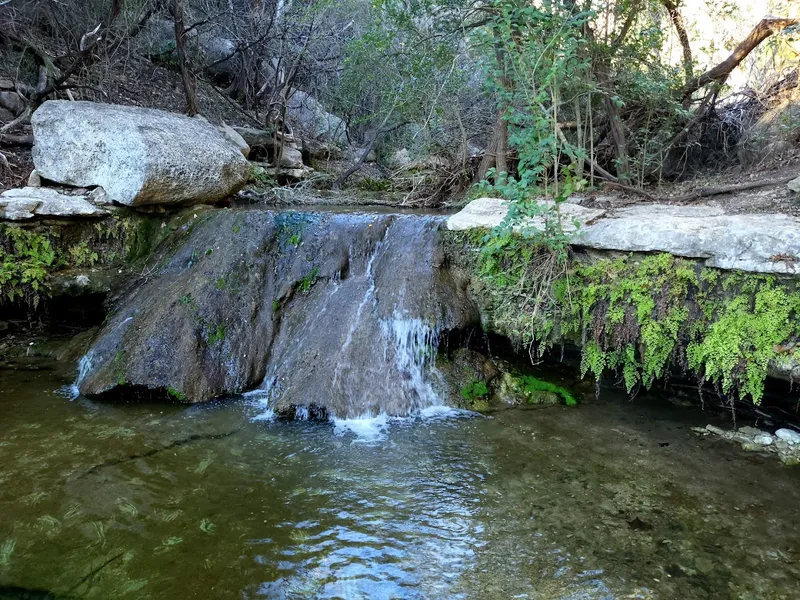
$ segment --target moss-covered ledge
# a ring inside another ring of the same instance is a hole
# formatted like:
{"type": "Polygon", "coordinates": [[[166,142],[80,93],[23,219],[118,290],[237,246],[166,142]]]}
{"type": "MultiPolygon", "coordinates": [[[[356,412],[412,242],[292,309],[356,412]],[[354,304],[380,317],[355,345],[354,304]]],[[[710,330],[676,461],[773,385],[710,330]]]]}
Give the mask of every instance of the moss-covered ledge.
{"type": "Polygon", "coordinates": [[[214,210],[202,208],[192,208],[161,215],[144,213],[126,208],[110,207],[109,215],[99,219],[72,218],[44,219],[22,223],[0,222],[0,308],[19,309],[35,312],[41,303],[60,296],[76,296],[99,292],[106,293],[111,289],[130,280],[131,273],[142,270],[142,265],[150,259],[158,246],[171,235],[182,230],[189,231],[196,220],[199,210],[214,210]]]}
{"type": "Polygon", "coordinates": [[[618,372],[631,392],[639,386],[649,387],[670,370],[679,370],[701,382],[715,383],[722,392],[761,402],[767,376],[800,380],[800,291],[795,277],[727,271],[703,266],[700,262],[663,253],[618,253],[572,250],[565,261],[521,236],[490,237],[486,230],[442,231],[442,244],[450,265],[466,277],[471,297],[480,308],[485,330],[505,336],[540,356],[555,345],[574,344],[582,349],[581,371],[599,378],[605,373],[618,372]]]}

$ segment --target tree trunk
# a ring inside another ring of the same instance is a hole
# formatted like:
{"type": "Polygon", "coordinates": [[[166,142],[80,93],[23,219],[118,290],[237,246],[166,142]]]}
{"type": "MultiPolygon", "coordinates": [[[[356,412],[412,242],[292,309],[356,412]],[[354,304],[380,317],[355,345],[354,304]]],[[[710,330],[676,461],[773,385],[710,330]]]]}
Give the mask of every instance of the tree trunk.
{"type": "Polygon", "coordinates": [[[668,11],[670,18],[677,33],[683,50],[683,60],[687,83],[691,81],[693,76],[693,57],[689,37],[681,14],[679,10],[680,0],[676,1],[672,0],[662,0],[662,3],[668,11]]]}
{"type": "Polygon", "coordinates": [[[508,167],[507,163],[508,143],[508,125],[505,119],[505,110],[501,109],[498,114],[490,140],[480,164],[476,176],[476,180],[479,181],[486,179],[489,170],[495,168],[497,173],[507,172],[508,167]]]}
{"type": "Polygon", "coordinates": [[[697,90],[713,82],[723,83],[734,69],[757,47],[765,40],[774,34],[780,33],[783,29],[800,23],[800,19],[792,18],[764,18],[737,47],[729,57],[719,64],[688,83],[683,91],[683,97],[688,98],[697,90]]]}
{"type": "Polygon", "coordinates": [[[196,79],[188,63],[186,48],[186,35],[184,21],[183,0],[173,0],[172,8],[176,43],[176,50],[179,62],[182,80],[187,100],[187,115],[192,116],[199,114],[196,92],[196,79]]]}

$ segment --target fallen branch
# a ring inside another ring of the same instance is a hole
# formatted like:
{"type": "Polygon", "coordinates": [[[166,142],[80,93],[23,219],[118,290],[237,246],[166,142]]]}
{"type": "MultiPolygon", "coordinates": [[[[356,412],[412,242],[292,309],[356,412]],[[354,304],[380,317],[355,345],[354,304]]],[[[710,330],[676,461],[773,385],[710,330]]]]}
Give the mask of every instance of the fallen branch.
{"type": "Polygon", "coordinates": [[[605,186],[614,189],[619,189],[623,191],[638,195],[654,202],[662,202],[663,200],[656,197],[640,188],[623,184],[617,181],[607,181],[605,186]]]}
{"type": "Polygon", "coordinates": [[[30,147],[33,145],[34,141],[33,135],[20,135],[0,134],[0,146],[9,146],[30,147]]]}
{"type": "Polygon", "coordinates": [[[670,202],[686,202],[711,196],[742,191],[764,187],[784,185],[793,180],[796,176],[792,176],[779,179],[765,180],[743,184],[715,187],[700,188],[682,196],[664,199],[670,202]]]}
{"type": "Polygon", "coordinates": [[[18,117],[9,123],[1,127],[0,128],[0,134],[3,134],[14,129],[19,126],[25,124],[29,118],[31,113],[30,107],[27,107],[18,117]]]}

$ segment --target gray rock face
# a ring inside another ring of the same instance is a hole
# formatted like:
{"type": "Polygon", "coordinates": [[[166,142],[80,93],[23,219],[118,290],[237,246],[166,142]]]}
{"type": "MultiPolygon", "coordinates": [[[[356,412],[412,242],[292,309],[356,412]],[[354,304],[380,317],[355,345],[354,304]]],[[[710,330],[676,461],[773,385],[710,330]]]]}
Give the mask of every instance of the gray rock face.
{"type": "Polygon", "coordinates": [[[302,405],[344,418],[382,412],[398,416],[439,401],[430,383],[431,353],[437,346],[439,331],[477,324],[479,316],[446,266],[437,244],[440,218],[411,215],[306,213],[256,210],[210,211],[199,218],[153,278],[121,301],[99,333],[89,353],[92,367],[79,385],[84,394],[110,397],[127,391],[172,395],[191,403],[258,388],[253,394],[278,413],[290,413],[302,405]]]}
{"type": "Polygon", "coordinates": [[[791,445],[800,444],[800,434],[796,431],[785,428],[776,430],[775,434],[777,438],[786,442],[791,445]]]}
{"type": "Polygon", "coordinates": [[[217,127],[222,134],[222,135],[238,149],[246,159],[249,156],[251,148],[244,138],[233,128],[224,123],[223,123],[217,127]]]}
{"type": "Polygon", "coordinates": [[[327,112],[317,100],[308,94],[300,90],[293,90],[287,102],[287,114],[289,118],[304,135],[316,139],[327,142],[333,142],[343,146],[347,144],[347,134],[345,122],[340,118],[327,112]]]}
{"type": "Polygon", "coordinates": [[[273,134],[266,130],[249,127],[243,127],[235,126],[232,129],[241,136],[244,141],[248,144],[251,149],[256,148],[271,148],[274,144],[273,134]]]}
{"type": "Polygon", "coordinates": [[[20,114],[24,109],[25,105],[21,97],[15,91],[2,91],[0,94],[0,107],[7,109],[16,116],[20,114]]]}
{"type": "Polygon", "coordinates": [[[222,135],[216,127],[200,120],[156,110],[85,102],[54,101],[45,102],[32,116],[34,135],[33,159],[38,172],[43,178],[63,184],[84,187],[102,186],[114,201],[131,206],[159,204],[213,203],[239,190],[248,181],[249,165],[242,153],[222,135]]]}
{"type": "MultiPolygon", "coordinates": [[[[647,204],[620,209],[613,214],[579,212],[577,215],[565,214],[565,224],[575,216],[583,223],[572,239],[573,245],[602,250],[642,252],[666,252],[678,256],[703,260],[707,266],[725,269],[782,274],[795,274],[800,260],[800,219],[785,214],[762,214],[728,215],[720,208],[704,206],[693,207],[647,204]]],[[[490,228],[499,224],[508,212],[502,201],[491,199],[477,199],[448,220],[448,229],[490,228]]],[[[566,203],[561,207],[562,213],[573,205],[566,203]]]]}
{"type": "Polygon", "coordinates": [[[108,210],[96,205],[93,200],[103,194],[95,192],[91,194],[76,196],[69,196],[52,189],[37,187],[26,187],[8,190],[0,195],[0,219],[17,221],[33,219],[37,216],[44,217],[101,217],[108,214],[108,210]]]}
{"type": "Polygon", "coordinates": [[[800,193],[800,176],[795,179],[791,181],[787,184],[787,187],[792,191],[798,193],[800,193]]]}
{"type": "Polygon", "coordinates": [[[788,99],[767,111],[750,129],[741,139],[737,148],[737,153],[740,160],[744,165],[755,164],[765,160],[778,159],[798,150],[797,141],[800,134],[800,97],[788,99]]]}
{"type": "MultiPolygon", "coordinates": [[[[235,56],[236,44],[231,40],[211,32],[204,32],[198,33],[198,29],[192,29],[188,34],[188,41],[187,45],[193,64],[203,67],[205,71],[213,75],[233,76],[240,64],[235,56]]],[[[137,38],[139,52],[149,57],[172,55],[175,51],[176,44],[175,40],[174,25],[171,20],[151,18],[137,38]]]]}

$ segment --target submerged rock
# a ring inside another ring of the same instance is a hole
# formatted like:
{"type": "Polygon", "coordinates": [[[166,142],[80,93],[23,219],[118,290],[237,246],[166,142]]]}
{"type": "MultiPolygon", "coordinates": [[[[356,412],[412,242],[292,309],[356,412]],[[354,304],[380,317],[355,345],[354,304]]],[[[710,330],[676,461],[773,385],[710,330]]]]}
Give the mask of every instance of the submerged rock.
{"type": "Polygon", "coordinates": [[[37,172],[43,178],[63,184],[84,187],[102,186],[113,201],[132,206],[164,204],[213,203],[237,191],[247,183],[250,166],[241,151],[214,126],[204,121],[157,110],[95,103],[52,100],[44,103],[33,115],[31,121],[34,132],[33,157],[37,172]]]}
{"type": "Polygon", "coordinates": [[[800,444],[800,433],[790,429],[783,428],[776,431],[775,434],[777,438],[786,442],[791,445],[800,444]]]}
{"type": "Polygon", "coordinates": [[[91,366],[79,384],[84,395],[109,397],[134,391],[193,403],[254,389],[276,412],[291,412],[295,406],[314,406],[340,418],[382,413],[396,415],[439,402],[428,378],[440,331],[477,324],[478,314],[444,263],[436,241],[440,218],[416,216],[245,211],[213,211],[200,217],[185,237],[174,242],[175,251],[163,260],[163,267],[121,303],[102,328],[87,356],[91,366]]]}

